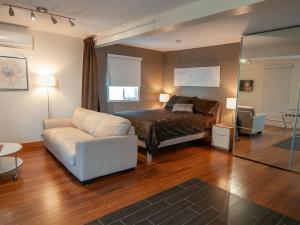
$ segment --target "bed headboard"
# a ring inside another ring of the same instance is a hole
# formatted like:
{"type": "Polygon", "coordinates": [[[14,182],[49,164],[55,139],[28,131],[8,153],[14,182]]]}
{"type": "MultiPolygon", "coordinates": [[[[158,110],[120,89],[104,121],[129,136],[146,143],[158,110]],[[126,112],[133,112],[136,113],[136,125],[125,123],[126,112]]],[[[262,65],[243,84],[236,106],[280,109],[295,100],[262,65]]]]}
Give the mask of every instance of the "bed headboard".
{"type": "Polygon", "coordinates": [[[221,114],[222,104],[216,100],[204,99],[194,96],[195,97],[183,96],[179,96],[173,95],[166,104],[165,109],[167,109],[172,110],[173,106],[175,103],[188,104],[193,103],[194,105],[194,111],[198,113],[203,113],[207,114],[207,112],[214,117],[216,123],[219,123],[221,120],[221,114]]]}

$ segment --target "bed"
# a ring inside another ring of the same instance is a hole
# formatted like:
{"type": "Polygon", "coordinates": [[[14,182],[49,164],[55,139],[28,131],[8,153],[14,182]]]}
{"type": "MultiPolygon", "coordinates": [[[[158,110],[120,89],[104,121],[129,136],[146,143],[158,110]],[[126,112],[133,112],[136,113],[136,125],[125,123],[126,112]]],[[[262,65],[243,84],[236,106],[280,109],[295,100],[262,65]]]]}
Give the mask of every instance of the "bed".
{"type": "Polygon", "coordinates": [[[210,137],[212,126],[218,122],[220,114],[220,104],[216,101],[201,99],[195,97],[173,96],[166,105],[164,109],[149,110],[131,111],[117,112],[112,114],[126,118],[131,121],[132,125],[134,126],[139,139],[138,142],[139,146],[146,148],[147,152],[147,161],[151,162],[153,154],[158,151],[163,147],[193,140],[210,137]],[[193,112],[172,112],[174,104],[193,104],[193,112]]]}

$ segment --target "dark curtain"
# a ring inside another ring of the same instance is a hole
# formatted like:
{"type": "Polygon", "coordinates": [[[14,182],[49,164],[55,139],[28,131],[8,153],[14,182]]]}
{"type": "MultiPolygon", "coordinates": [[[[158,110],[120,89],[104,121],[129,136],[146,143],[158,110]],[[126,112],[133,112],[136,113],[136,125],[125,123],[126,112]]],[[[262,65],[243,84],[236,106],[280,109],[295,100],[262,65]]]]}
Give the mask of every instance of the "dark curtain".
{"type": "Polygon", "coordinates": [[[94,110],[96,111],[100,111],[99,96],[98,83],[97,62],[96,54],[95,45],[93,38],[94,37],[89,37],[85,39],[84,40],[83,65],[82,82],[82,107],[88,109],[94,110]]]}

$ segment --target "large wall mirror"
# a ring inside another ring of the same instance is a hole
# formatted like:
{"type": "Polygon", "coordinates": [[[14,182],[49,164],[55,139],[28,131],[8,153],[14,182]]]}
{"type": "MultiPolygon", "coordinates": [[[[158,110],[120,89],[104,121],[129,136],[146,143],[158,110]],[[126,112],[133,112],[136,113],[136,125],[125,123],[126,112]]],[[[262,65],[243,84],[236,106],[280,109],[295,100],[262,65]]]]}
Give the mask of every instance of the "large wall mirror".
{"type": "Polygon", "coordinates": [[[300,172],[300,112],[299,108],[300,66],[300,27],[295,27],[291,28],[255,34],[243,37],[241,52],[239,82],[236,117],[236,126],[237,132],[235,146],[233,152],[234,155],[282,168],[300,172]]]}

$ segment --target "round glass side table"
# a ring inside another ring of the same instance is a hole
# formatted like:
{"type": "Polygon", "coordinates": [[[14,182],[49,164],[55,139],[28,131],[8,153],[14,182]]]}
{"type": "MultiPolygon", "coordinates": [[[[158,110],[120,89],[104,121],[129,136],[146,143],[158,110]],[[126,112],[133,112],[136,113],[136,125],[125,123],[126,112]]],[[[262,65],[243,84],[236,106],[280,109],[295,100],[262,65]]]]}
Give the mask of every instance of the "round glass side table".
{"type": "Polygon", "coordinates": [[[17,157],[17,152],[21,150],[22,149],[22,145],[15,143],[0,143],[0,174],[6,173],[9,172],[13,170],[15,171],[13,178],[16,179],[18,178],[19,174],[18,168],[22,165],[23,161],[22,159],[17,157]]]}

